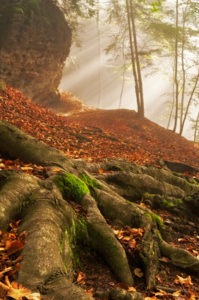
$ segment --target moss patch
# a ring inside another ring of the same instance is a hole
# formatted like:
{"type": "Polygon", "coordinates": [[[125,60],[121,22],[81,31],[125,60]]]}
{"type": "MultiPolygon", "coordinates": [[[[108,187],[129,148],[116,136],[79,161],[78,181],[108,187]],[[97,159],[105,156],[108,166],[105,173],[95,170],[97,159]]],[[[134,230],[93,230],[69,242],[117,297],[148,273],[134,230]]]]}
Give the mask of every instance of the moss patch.
{"type": "Polygon", "coordinates": [[[83,196],[90,193],[89,189],[85,183],[86,182],[84,182],[76,176],[70,173],[65,173],[59,175],[54,178],[54,182],[65,197],[71,197],[76,201],[81,202],[83,196]]]}
{"type": "Polygon", "coordinates": [[[175,198],[177,199],[168,200],[170,199],[162,199],[162,204],[164,208],[169,208],[167,209],[171,208],[175,208],[175,207],[179,208],[183,206],[183,200],[181,199],[175,198]]]}
{"type": "Polygon", "coordinates": [[[152,217],[157,224],[161,227],[165,225],[164,224],[161,218],[161,217],[154,213],[152,213],[152,217]]]}
{"type": "Polygon", "coordinates": [[[88,187],[93,188],[101,188],[100,184],[97,182],[98,181],[88,176],[87,174],[83,173],[80,177],[81,179],[88,187]]]}
{"type": "Polygon", "coordinates": [[[62,240],[60,244],[60,251],[62,254],[65,266],[65,269],[67,273],[70,269],[70,259],[72,260],[72,265],[77,267],[81,264],[80,257],[83,250],[84,252],[84,247],[81,247],[89,243],[88,242],[88,237],[87,224],[85,220],[83,218],[79,217],[78,219],[72,221],[72,222],[71,226],[66,229],[62,240]],[[68,255],[70,258],[69,260],[68,255]]]}

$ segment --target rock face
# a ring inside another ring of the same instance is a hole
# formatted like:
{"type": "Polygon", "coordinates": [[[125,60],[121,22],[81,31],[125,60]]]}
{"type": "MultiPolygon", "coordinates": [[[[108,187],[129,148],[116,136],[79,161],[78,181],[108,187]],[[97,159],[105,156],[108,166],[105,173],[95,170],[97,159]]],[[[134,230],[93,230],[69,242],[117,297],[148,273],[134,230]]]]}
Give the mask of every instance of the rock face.
{"type": "Polygon", "coordinates": [[[56,5],[54,0],[0,0],[0,7],[0,78],[10,85],[20,90],[34,101],[49,106],[53,106],[59,97],[57,90],[62,74],[62,70],[66,57],[68,56],[71,44],[71,31],[60,9],[56,5]]]}

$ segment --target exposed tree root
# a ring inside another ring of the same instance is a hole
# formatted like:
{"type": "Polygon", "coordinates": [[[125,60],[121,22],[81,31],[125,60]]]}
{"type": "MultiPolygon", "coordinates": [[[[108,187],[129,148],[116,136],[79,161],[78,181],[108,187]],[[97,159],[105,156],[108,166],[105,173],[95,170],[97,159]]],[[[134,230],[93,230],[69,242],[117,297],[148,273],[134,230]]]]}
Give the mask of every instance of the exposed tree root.
{"type": "MultiPolygon", "coordinates": [[[[199,260],[184,250],[172,246],[163,239],[165,228],[160,218],[147,208],[132,202],[137,199],[142,199],[146,193],[158,195],[160,202],[163,196],[169,199],[175,199],[180,198],[183,207],[183,197],[192,193],[198,193],[199,189],[197,182],[188,182],[185,178],[177,176],[169,171],[148,167],[140,167],[135,165],[124,163],[107,164],[103,166],[104,170],[108,167],[111,172],[98,175],[97,171],[100,166],[70,159],[61,152],[49,147],[43,143],[36,141],[11,125],[0,122],[0,151],[14,157],[18,157],[23,160],[49,166],[55,165],[60,168],[54,172],[50,169],[47,180],[40,180],[35,177],[18,172],[5,171],[0,173],[0,228],[5,231],[10,221],[20,217],[23,221],[19,229],[28,233],[27,241],[23,253],[23,260],[18,277],[19,282],[33,290],[39,290],[42,294],[55,299],[93,299],[73,283],[73,272],[74,248],[77,243],[85,242],[102,256],[107,263],[118,280],[129,285],[133,285],[133,278],[126,254],[122,246],[113,233],[106,220],[119,227],[127,226],[140,228],[144,228],[140,257],[144,267],[147,289],[153,289],[156,285],[156,277],[159,266],[159,259],[161,255],[167,256],[173,265],[199,273],[199,260]],[[81,205],[84,212],[81,221],[70,205],[71,199],[81,205]]],[[[108,299],[143,299],[139,293],[128,292],[121,289],[108,291],[108,299]]]]}

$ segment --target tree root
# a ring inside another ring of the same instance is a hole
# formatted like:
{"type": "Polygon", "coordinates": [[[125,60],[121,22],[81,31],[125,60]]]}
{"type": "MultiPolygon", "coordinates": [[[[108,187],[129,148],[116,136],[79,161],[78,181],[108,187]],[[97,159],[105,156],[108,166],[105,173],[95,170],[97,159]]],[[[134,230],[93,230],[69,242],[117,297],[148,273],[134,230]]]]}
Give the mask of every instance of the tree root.
{"type": "Polygon", "coordinates": [[[1,189],[0,198],[0,207],[2,211],[2,218],[1,220],[2,228],[6,229],[10,218],[22,217],[22,223],[20,227],[20,231],[27,231],[27,239],[26,244],[22,252],[23,260],[21,264],[21,268],[18,275],[18,282],[35,291],[39,290],[43,293],[53,296],[53,299],[69,299],[77,299],[88,300],[93,298],[84,293],[80,288],[72,284],[72,277],[73,273],[72,266],[72,260],[70,250],[71,245],[67,239],[66,231],[70,231],[75,219],[75,214],[67,203],[62,197],[59,191],[52,186],[45,189],[45,184],[31,176],[18,172],[9,178],[5,184],[1,189]],[[67,287],[70,287],[69,292],[67,287]]]}
{"type": "Polygon", "coordinates": [[[171,259],[171,263],[176,266],[180,267],[180,268],[195,272],[199,274],[199,259],[192,255],[187,251],[183,249],[172,246],[166,242],[165,241],[161,241],[160,245],[161,253],[165,256],[171,259]]]}
{"type": "MultiPolygon", "coordinates": [[[[32,162],[50,166],[54,165],[59,166],[60,170],[59,176],[63,177],[65,171],[73,175],[66,178],[58,186],[60,190],[55,186],[55,177],[53,172],[47,180],[39,180],[33,176],[23,174],[19,172],[0,172],[0,229],[5,231],[11,220],[22,217],[21,231],[27,231],[28,235],[26,244],[23,251],[23,259],[17,280],[24,285],[40,292],[54,299],[93,299],[72,283],[73,268],[71,243],[81,242],[81,237],[74,238],[76,228],[79,218],[71,207],[69,200],[73,199],[78,202],[86,213],[83,217],[86,233],[84,237],[88,244],[104,258],[119,281],[132,285],[133,279],[126,254],[122,246],[115,236],[106,221],[107,218],[111,223],[120,227],[127,226],[145,229],[140,252],[140,256],[144,267],[147,289],[153,289],[156,285],[156,274],[158,273],[159,259],[161,255],[169,257],[173,265],[199,273],[199,260],[184,250],[172,246],[162,239],[164,229],[158,216],[153,214],[149,209],[129,201],[138,196],[142,197],[144,193],[150,192],[173,197],[183,197],[192,191],[199,192],[198,184],[188,182],[184,179],[177,176],[168,171],[161,171],[154,168],[150,168],[128,165],[128,171],[122,170],[116,165],[116,172],[112,174],[105,174],[93,176],[85,171],[96,170],[97,166],[70,159],[62,153],[32,138],[9,124],[0,121],[0,151],[8,154],[12,157],[17,157],[27,162],[32,162]]],[[[109,299],[143,299],[138,293],[126,294],[123,290],[113,291],[108,294],[109,299]]]]}

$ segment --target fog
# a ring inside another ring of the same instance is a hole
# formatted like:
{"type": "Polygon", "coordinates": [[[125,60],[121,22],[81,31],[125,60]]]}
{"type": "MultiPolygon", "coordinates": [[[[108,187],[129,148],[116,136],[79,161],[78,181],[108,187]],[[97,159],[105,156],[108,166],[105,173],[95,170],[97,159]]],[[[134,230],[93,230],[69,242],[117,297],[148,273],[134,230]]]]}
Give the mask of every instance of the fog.
{"type": "MultiPolygon", "coordinates": [[[[112,56],[105,54],[104,50],[108,43],[108,27],[103,25],[99,27],[95,20],[87,20],[82,23],[79,34],[81,45],[80,47],[73,45],[71,49],[70,56],[67,60],[64,68],[62,80],[59,87],[61,91],[70,91],[82,100],[86,105],[104,109],[113,109],[124,108],[137,110],[134,89],[134,81],[132,77],[123,83],[122,72],[118,70],[120,61],[112,60],[112,56]]],[[[168,120],[168,102],[172,89],[171,83],[169,80],[169,74],[163,73],[162,69],[157,71],[152,75],[147,75],[148,69],[143,74],[143,82],[145,106],[145,116],[160,125],[166,127],[168,120]]],[[[193,140],[193,131],[190,126],[186,124],[184,132],[184,136],[189,139],[193,140]]],[[[163,63],[157,60],[157,65],[163,63]]],[[[127,75],[131,76],[131,72],[127,75]]]]}

